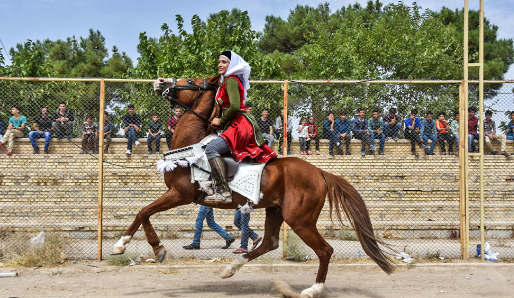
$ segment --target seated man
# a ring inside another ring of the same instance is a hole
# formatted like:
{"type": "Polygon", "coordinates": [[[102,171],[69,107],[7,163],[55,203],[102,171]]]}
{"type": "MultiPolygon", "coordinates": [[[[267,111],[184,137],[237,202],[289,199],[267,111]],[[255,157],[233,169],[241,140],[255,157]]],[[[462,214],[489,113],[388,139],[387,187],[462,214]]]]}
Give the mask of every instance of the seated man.
{"type": "Polygon", "coordinates": [[[136,147],[141,143],[138,140],[137,133],[140,132],[141,122],[141,118],[139,114],[135,114],[135,108],[133,104],[129,104],[127,108],[128,113],[122,117],[124,128],[125,134],[128,139],[127,145],[127,149],[126,154],[131,156],[132,150],[132,143],[134,143],[136,147]]]}
{"type": "MultiPolygon", "coordinates": [[[[262,112],[262,116],[256,119],[257,123],[260,128],[262,133],[265,140],[268,140],[268,146],[270,146],[271,147],[274,141],[273,130],[273,125],[271,119],[268,118],[269,112],[268,108],[264,108],[262,112]]],[[[247,106],[247,110],[248,112],[248,108],[247,106]]]]}
{"type": "Polygon", "coordinates": [[[341,151],[341,155],[351,155],[349,148],[351,140],[351,124],[350,120],[346,118],[347,116],[345,111],[340,111],[340,118],[336,120],[334,125],[336,132],[337,135],[341,144],[340,147],[341,151]],[[343,149],[343,143],[345,146],[346,151],[344,150],[343,149]]]}
{"type": "Polygon", "coordinates": [[[442,155],[446,155],[446,150],[445,146],[444,141],[448,141],[449,150],[449,154],[452,155],[453,153],[453,143],[454,139],[450,132],[450,127],[448,123],[445,119],[445,114],[444,112],[440,112],[438,116],[438,120],[436,121],[437,139],[440,145],[441,149],[442,155]]]}
{"type": "Polygon", "coordinates": [[[475,144],[475,140],[479,140],[478,127],[478,123],[479,119],[475,115],[477,110],[473,107],[469,107],[468,110],[468,151],[471,152],[476,152],[478,151],[475,144]]]}
{"type": "Polygon", "coordinates": [[[24,133],[25,127],[27,123],[26,117],[20,114],[20,106],[16,105],[13,105],[11,111],[13,115],[9,120],[9,123],[5,134],[0,141],[0,149],[8,142],[8,148],[7,155],[12,155],[13,153],[14,139],[23,137],[24,133]]]}
{"type": "Polygon", "coordinates": [[[368,128],[368,121],[364,117],[365,113],[363,108],[358,108],[358,117],[354,118],[352,122],[354,135],[356,139],[360,139],[362,141],[361,150],[361,155],[365,155],[365,145],[369,143],[370,149],[369,147],[370,154],[374,154],[375,146],[371,143],[370,132],[368,128]]]}
{"type": "Polygon", "coordinates": [[[34,121],[33,126],[34,131],[30,132],[28,136],[34,150],[33,154],[39,154],[39,148],[35,140],[43,137],[45,138],[44,153],[48,155],[48,150],[51,140],[52,120],[48,116],[48,109],[44,106],[41,110],[41,115],[34,121]]]}
{"type": "Polygon", "coordinates": [[[396,114],[397,112],[396,108],[392,107],[394,108],[390,108],[389,113],[383,117],[384,129],[383,131],[385,136],[387,139],[392,138],[396,141],[398,140],[398,134],[401,128],[402,128],[402,124],[400,120],[400,117],[396,114]]]}
{"type": "Polygon", "coordinates": [[[67,106],[65,102],[60,102],[58,110],[55,111],[53,120],[52,127],[57,136],[59,140],[65,135],[68,140],[71,140],[71,136],[73,129],[73,124],[74,118],[73,113],[67,106]]]}
{"type": "MultiPolygon", "coordinates": [[[[507,140],[509,140],[514,141],[514,112],[513,110],[510,114],[511,119],[507,126],[506,132],[506,136],[507,140]]],[[[1,131],[0,129],[0,133],[1,135],[1,131]]]]}
{"type": "Polygon", "coordinates": [[[335,124],[333,112],[328,112],[326,121],[324,119],[323,126],[324,139],[329,139],[330,143],[329,144],[329,154],[333,156],[334,155],[333,148],[335,144],[339,148],[340,144],[334,125],[335,124]]]}
{"type": "Polygon", "coordinates": [[[103,135],[104,139],[104,144],[103,149],[105,154],[109,153],[108,152],[108,150],[112,138],[112,134],[114,130],[114,126],[113,125],[108,119],[108,112],[105,111],[104,114],[103,120],[104,126],[104,130],[103,134],[99,133],[98,134],[96,140],[96,149],[98,153],[99,142],[99,138],[103,135]]]}
{"type": "Polygon", "coordinates": [[[375,139],[379,139],[379,155],[383,155],[385,139],[385,134],[383,133],[384,129],[384,124],[383,120],[379,115],[379,111],[380,110],[376,109],[373,112],[372,116],[368,121],[368,126],[369,128],[371,141],[374,146],[374,141],[375,139]]]}
{"type": "Polygon", "coordinates": [[[157,113],[153,113],[152,118],[147,125],[148,133],[147,146],[148,144],[148,154],[152,154],[152,141],[155,140],[155,150],[156,154],[159,154],[160,148],[161,133],[162,129],[162,123],[157,119],[159,119],[159,115],[157,113]]]}
{"type": "Polygon", "coordinates": [[[459,111],[457,110],[454,114],[454,121],[453,119],[450,123],[450,131],[454,141],[456,145],[455,144],[457,155],[459,151],[459,121],[460,117],[459,115],[459,111]]]}
{"type": "Polygon", "coordinates": [[[421,142],[423,143],[425,150],[425,155],[434,155],[433,150],[437,141],[437,131],[435,121],[433,118],[433,113],[430,111],[428,111],[425,118],[422,122],[421,127],[421,142]],[[432,142],[430,147],[428,150],[428,142],[429,138],[432,142]]]}
{"type": "MultiPolygon", "coordinates": [[[[279,142],[278,151],[280,152],[277,154],[282,154],[283,135],[284,125],[283,127],[284,119],[284,109],[281,109],[281,115],[278,117],[276,119],[274,127],[273,127],[276,134],[276,138],[279,142]]],[[[290,154],[290,149],[289,147],[292,140],[292,134],[291,136],[292,128],[293,124],[292,126],[291,118],[289,116],[287,119],[287,133],[286,137],[287,143],[287,153],[290,154]]]]}
{"type": "Polygon", "coordinates": [[[491,119],[492,117],[492,111],[489,110],[485,112],[484,131],[485,137],[484,135],[485,146],[491,151],[493,155],[498,155],[498,152],[494,150],[494,149],[490,141],[497,140],[501,142],[501,150],[500,155],[509,156],[509,155],[506,151],[506,141],[507,139],[505,135],[500,134],[496,134],[495,121],[491,119]]]}
{"type": "Polygon", "coordinates": [[[410,140],[411,144],[411,149],[412,155],[418,156],[419,155],[416,151],[416,150],[415,146],[417,142],[421,147],[422,145],[420,138],[420,135],[421,123],[420,119],[416,117],[417,115],[417,109],[413,109],[410,113],[410,117],[405,120],[405,126],[404,135],[406,139],[410,140]]]}

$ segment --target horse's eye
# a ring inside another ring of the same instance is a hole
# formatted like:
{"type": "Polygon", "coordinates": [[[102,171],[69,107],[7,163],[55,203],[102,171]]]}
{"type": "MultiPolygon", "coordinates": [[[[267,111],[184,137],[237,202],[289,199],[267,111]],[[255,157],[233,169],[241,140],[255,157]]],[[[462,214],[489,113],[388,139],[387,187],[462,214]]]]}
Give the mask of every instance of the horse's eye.
{"type": "Polygon", "coordinates": [[[190,78],[189,81],[188,79],[186,83],[190,85],[193,85],[193,82],[190,78]]]}

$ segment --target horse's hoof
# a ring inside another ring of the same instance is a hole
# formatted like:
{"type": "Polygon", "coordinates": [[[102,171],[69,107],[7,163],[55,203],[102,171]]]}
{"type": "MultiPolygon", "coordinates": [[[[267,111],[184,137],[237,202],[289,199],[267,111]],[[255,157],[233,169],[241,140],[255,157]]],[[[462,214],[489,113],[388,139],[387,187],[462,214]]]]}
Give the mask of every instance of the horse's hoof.
{"type": "Polygon", "coordinates": [[[235,273],[235,272],[228,270],[224,270],[221,275],[221,278],[224,279],[232,277],[235,273]]]}
{"type": "Polygon", "coordinates": [[[166,253],[166,249],[162,249],[156,256],[159,262],[162,263],[165,257],[167,252],[166,253]]]}
{"type": "Polygon", "coordinates": [[[124,247],[126,246],[116,246],[112,248],[114,249],[113,250],[111,254],[112,255],[119,255],[123,254],[126,248],[124,247]]]}

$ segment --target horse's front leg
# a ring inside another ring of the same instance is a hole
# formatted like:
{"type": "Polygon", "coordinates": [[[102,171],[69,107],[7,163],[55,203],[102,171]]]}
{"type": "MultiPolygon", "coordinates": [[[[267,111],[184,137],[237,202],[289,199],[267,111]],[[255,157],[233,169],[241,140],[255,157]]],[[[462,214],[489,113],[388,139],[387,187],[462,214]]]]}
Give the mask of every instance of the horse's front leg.
{"type": "Polygon", "coordinates": [[[142,224],[148,242],[152,247],[157,258],[162,262],[166,254],[166,250],[161,244],[158,236],[149,220],[150,216],[156,213],[187,204],[191,203],[193,195],[189,198],[180,195],[176,189],[173,188],[169,190],[158,199],[142,209],[138,214],[132,224],[115,245],[113,249],[113,254],[122,254],[126,249],[125,245],[129,243],[132,237],[139,227],[142,224]]]}

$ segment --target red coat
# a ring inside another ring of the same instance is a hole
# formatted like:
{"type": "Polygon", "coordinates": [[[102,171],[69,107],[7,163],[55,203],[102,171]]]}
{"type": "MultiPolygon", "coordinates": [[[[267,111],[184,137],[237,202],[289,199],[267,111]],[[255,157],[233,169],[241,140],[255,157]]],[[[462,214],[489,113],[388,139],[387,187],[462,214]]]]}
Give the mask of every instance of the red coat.
{"type": "MultiPolygon", "coordinates": [[[[244,104],[244,89],[240,81],[236,78],[239,85],[239,91],[241,103],[241,110],[244,112],[238,113],[226,126],[226,130],[220,136],[225,140],[231,151],[232,155],[237,161],[241,161],[245,158],[248,157],[260,163],[265,163],[277,157],[277,154],[268,145],[264,144],[259,145],[255,133],[254,125],[251,121],[250,116],[246,115],[246,108],[244,104]]],[[[222,109],[226,110],[231,106],[225,84],[230,77],[225,79],[225,80],[217,95],[216,100],[222,109]]]]}

